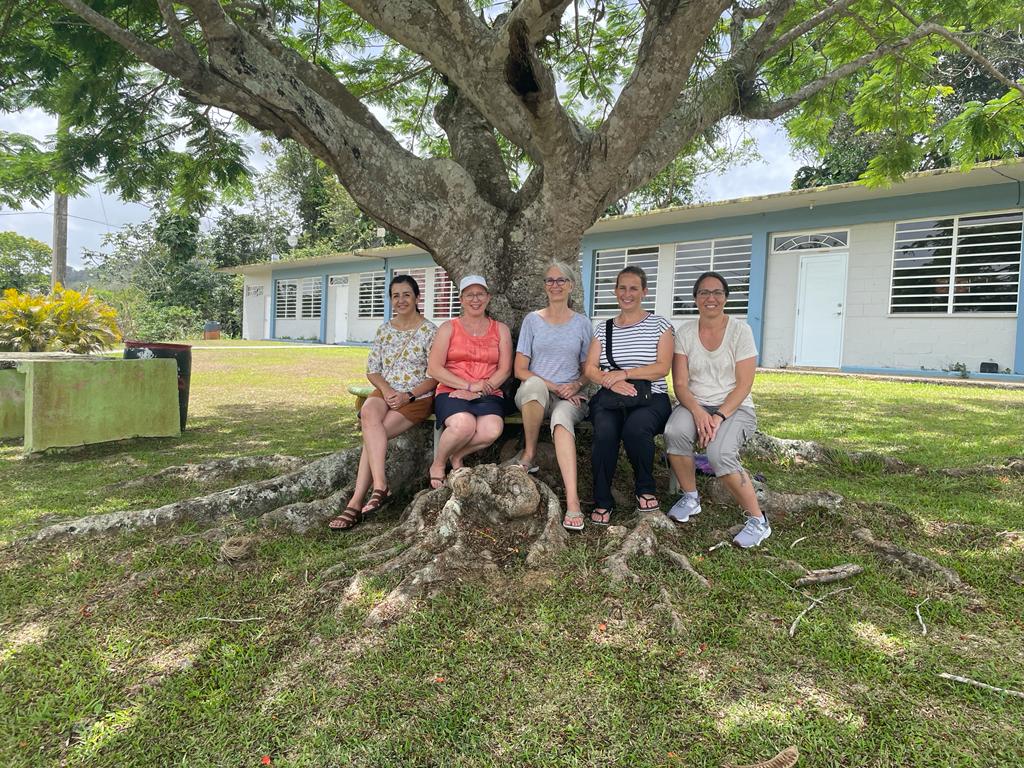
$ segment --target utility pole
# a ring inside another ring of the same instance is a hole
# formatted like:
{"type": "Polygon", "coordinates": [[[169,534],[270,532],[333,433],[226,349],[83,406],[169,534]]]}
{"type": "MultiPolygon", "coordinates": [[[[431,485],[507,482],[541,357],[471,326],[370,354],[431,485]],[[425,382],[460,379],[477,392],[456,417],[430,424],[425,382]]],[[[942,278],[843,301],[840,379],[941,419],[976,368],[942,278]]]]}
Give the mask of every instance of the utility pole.
{"type": "Polygon", "coordinates": [[[68,208],[68,196],[56,190],[54,196],[54,204],[52,246],[51,291],[55,288],[56,283],[66,284],[67,262],[68,208]]]}

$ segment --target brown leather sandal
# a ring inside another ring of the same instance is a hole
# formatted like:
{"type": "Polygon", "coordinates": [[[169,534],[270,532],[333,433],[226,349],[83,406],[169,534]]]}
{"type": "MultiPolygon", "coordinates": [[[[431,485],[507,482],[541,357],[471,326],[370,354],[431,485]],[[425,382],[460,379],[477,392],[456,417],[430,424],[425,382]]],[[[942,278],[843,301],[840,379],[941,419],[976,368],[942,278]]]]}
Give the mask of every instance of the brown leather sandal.
{"type": "Polygon", "coordinates": [[[383,489],[373,489],[369,499],[362,509],[362,514],[364,515],[376,512],[392,500],[392,495],[388,487],[383,489]]]}
{"type": "Polygon", "coordinates": [[[328,526],[330,530],[347,530],[353,527],[363,520],[364,514],[360,508],[347,506],[341,514],[329,521],[328,526]]]}

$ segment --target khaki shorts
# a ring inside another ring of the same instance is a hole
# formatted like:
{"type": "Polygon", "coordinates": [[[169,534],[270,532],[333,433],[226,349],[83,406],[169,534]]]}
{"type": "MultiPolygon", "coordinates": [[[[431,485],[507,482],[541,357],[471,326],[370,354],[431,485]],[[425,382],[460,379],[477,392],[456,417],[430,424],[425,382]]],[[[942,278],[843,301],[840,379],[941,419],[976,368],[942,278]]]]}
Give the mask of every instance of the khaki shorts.
{"type": "Polygon", "coordinates": [[[533,376],[522,383],[518,389],[515,398],[516,405],[521,410],[524,404],[533,401],[540,403],[544,410],[544,416],[549,419],[550,428],[553,435],[555,427],[561,426],[575,438],[575,426],[587,417],[588,407],[586,402],[577,406],[551,392],[540,377],[533,376]]]}
{"type": "MultiPolygon", "coordinates": [[[[739,451],[747,439],[756,431],[757,425],[756,415],[751,407],[742,406],[719,426],[714,440],[705,447],[704,451],[717,477],[744,471],[739,459],[739,451]]],[[[689,456],[694,455],[694,443],[697,438],[697,428],[693,417],[689,410],[681,405],[676,405],[665,427],[666,454],[689,456]]],[[[709,413],[714,407],[704,406],[709,413]]]]}

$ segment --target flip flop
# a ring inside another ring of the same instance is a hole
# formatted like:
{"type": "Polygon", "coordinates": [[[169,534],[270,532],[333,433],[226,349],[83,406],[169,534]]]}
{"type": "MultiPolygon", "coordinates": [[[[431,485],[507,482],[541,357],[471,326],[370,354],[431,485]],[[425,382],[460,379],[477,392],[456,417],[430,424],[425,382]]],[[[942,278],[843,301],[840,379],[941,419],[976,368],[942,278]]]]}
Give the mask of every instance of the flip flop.
{"type": "Polygon", "coordinates": [[[660,502],[654,494],[642,494],[635,497],[637,502],[636,512],[645,512],[656,511],[660,509],[660,502]],[[645,506],[646,501],[649,505],[645,506]]]}
{"type": "Polygon", "coordinates": [[[567,510],[563,517],[562,525],[566,530],[573,531],[582,531],[584,528],[584,518],[583,513],[579,510],[567,510]],[[567,523],[570,518],[579,520],[578,526],[567,523]]]}
{"type": "Polygon", "coordinates": [[[592,523],[599,526],[606,527],[610,524],[611,509],[605,509],[597,508],[591,512],[590,518],[592,523]],[[605,519],[599,519],[595,518],[595,515],[599,517],[605,519]]]}

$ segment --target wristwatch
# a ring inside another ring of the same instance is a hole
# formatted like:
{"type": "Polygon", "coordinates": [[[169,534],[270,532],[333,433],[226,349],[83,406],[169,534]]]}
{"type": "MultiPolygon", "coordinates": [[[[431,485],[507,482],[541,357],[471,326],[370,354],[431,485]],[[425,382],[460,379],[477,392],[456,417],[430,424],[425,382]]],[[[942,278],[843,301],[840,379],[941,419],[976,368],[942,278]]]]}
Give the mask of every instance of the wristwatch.
{"type": "Polygon", "coordinates": [[[416,395],[414,395],[412,391],[407,391],[406,393],[409,397],[410,398],[410,402],[416,399],[416,395]]]}
{"type": "Polygon", "coordinates": [[[726,415],[721,412],[720,410],[716,409],[712,411],[710,415],[715,416],[719,416],[722,418],[723,422],[727,419],[726,415]]]}

